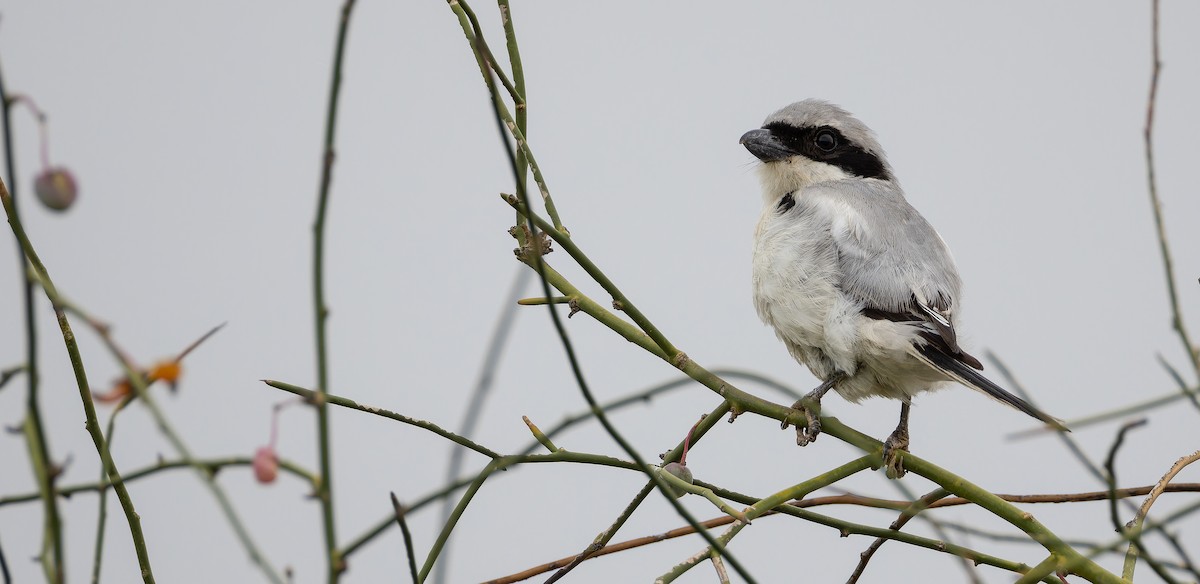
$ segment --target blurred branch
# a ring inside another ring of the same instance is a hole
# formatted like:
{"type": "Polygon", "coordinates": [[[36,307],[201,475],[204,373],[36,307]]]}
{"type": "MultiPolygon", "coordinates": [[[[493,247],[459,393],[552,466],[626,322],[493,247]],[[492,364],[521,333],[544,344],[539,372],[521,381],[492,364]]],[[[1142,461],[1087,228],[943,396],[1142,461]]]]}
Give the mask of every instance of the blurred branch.
{"type": "MultiPolygon", "coordinates": [[[[1181,390],[1168,393],[1157,397],[1107,410],[1086,416],[1066,420],[1065,424],[1074,430],[1116,419],[1120,419],[1155,408],[1168,405],[1186,397],[1190,399],[1200,395],[1200,388],[1181,388],[1181,390]]],[[[1038,427],[1011,433],[1008,437],[1014,439],[1025,438],[1055,431],[1042,425],[1038,427]]],[[[1064,433],[1058,433],[1061,437],[1064,433]]]]}
{"type": "MultiPolygon", "coordinates": [[[[909,505],[888,528],[893,531],[898,531],[912,519],[926,509],[934,502],[949,496],[949,491],[939,488],[921,497],[909,505]]],[[[860,554],[860,561],[847,581],[847,584],[857,584],[872,557],[888,539],[878,537],[869,547],[860,554]]]]}
{"type": "Polygon", "coordinates": [[[28,269],[28,250],[17,233],[19,226],[14,144],[11,113],[15,100],[8,92],[0,73],[0,113],[3,119],[3,135],[7,179],[12,187],[11,196],[6,190],[5,209],[17,240],[18,269],[21,275],[26,349],[25,367],[27,384],[25,424],[28,435],[33,442],[29,445],[35,478],[43,499],[43,527],[50,554],[42,553],[48,582],[61,584],[65,581],[60,512],[54,490],[54,464],[44,429],[39,403],[39,370],[34,290],[35,283],[28,269]]]}
{"type": "Polygon", "coordinates": [[[11,575],[9,571],[7,561],[1,544],[0,547],[0,575],[3,579],[3,584],[12,584],[11,575]]]}
{"type": "MultiPolygon", "coordinates": [[[[161,379],[173,385],[177,382],[181,371],[179,362],[223,327],[224,323],[214,327],[199,337],[164,366],[160,364],[148,372],[139,369],[129,356],[116,342],[111,333],[111,328],[73,302],[60,297],[58,304],[62,309],[81,318],[96,334],[121,367],[125,375],[124,381],[132,392],[119,404],[121,409],[136,397],[150,413],[160,431],[185,463],[192,463],[194,458],[187,446],[149,391],[149,384],[161,379]],[[159,370],[166,370],[166,374],[155,374],[159,370]]],[[[234,508],[232,502],[224,490],[215,480],[211,469],[199,464],[191,464],[206,487],[216,500],[220,509],[253,563],[257,566],[269,580],[277,584],[283,584],[283,578],[277,573],[253,539],[234,508]]],[[[114,411],[114,418],[110,419],[110,434],[115,416],[114,411]]]]}
{"type": "Polygon", "coordinates": [[[18,364],[2,370],[0,370],[0,388],[2,388],[12,379],[17,375],[27,369],[26,365],[22,364],[18,364]]]}
{"type": "MultiPolygon", "coordinates": [[[[330,83],[323,144],[323,151],[317,208],[313,226],[313,289],[317,375],[317,389],[322,395],[329,390],[327,331],[328,306],[324,294],[324,245],[325,223],[334,162],[336,156],[334,146],[345,49],[349,22],[356,0],[345,0],[341,8],[330,83]]],[[[335,584],[346,567],[343,560],[339,557],[335,526],[328,411],[324,400],[311,401],[317,413],[318,448],[320,481],[316,495],[321,507],[329,584],[335,584]]]]}
{"type": "MultiPolygon", "coordinates": [[[[475,386],[464,407],[464,418],[460,426],[462,436],[469,439],[474,433],[479,420],[484,411],[486,398],[493,384],[502,354],[509,338],[517,312],[517,301],[528,284],[530,272],[518,266],[508,293],[501,306],[501,314],[494,328],[482,361],[475,386]]],[[[452,447],[445,477],[447,484],[458,478],[462,471],[464,450],[452,447]]],[[[442,509],[442,523],[448,521],[452,512],[451,500],[446,497],[442,509]]],[[[440,569],[436,572],[435,581],[440,582],[444,581],[447,570],[440,569]]],[[[443,558],[450,558],[450,546],[443,551],[443,558]]]]}
{"type": "MultiPolygon", "coordinates": [[[[207,469],[210,474],[215,475],[222,469],[231,467],[252,466],[253,458],[239,456],[205,459],[163,461],[124,474],[123,480],[127,483],[150,477],[165,471],[200,466],[207,469]]],[[[111,478],[96,482],[82,483],[60,487],[57,492],[65,499],[78,493],[102,492],[112,487],[114,483],[111,478]]],[[[279,468],[300,479],[315,489],[320,479],[296,463],[281,459],[279,468]]],[[[38,500],[38,492],[0,497],[0,507],[38,500]]]]}
{"type": "Polygon", "coordinates": [[[1159,362],[1178,387],[1181,396],[1187,398],[1196,409],[1200,411],[1200,399],[1197,398],[1196,393],[1190,389],[1180,373],[1159,353],[1155,356],[1159,362]]]}
{"type": "Polygon", "coordinates": [[[1160,5],[1159,0],[1151,0],[1152,12],[1152,69],[1143,134],[1145,146],[1145,158],[1147,169],[1148,190],[1154,217],[1172,313],[1172,323],[1189,358],[1197,378],[1200,378],[1200,353],[1190,339],[1181,310],[1175,278],[1172,258],[1166,234],[1161,202],[1157,190],[1153,141],[1153,134],[1158,85],[1162,68],[1162,62],[1160,57],[1159,20],[1160,5]]]}
{"type": "Polygon", "coordinates": [[[143,580],[148,584],[154,581],[139,517],[134,508],[133,503],[116,467],[100,429],[85,370],[75,337],[64,310],[58,303],[59,295],[46,269],[37,255],[23,228],[6,185],[0,180],[0,198],[12,229],[54,309],[75,376],[86,418],[85,426],[108,474],[111,479],[126,516],[143,580]]]}

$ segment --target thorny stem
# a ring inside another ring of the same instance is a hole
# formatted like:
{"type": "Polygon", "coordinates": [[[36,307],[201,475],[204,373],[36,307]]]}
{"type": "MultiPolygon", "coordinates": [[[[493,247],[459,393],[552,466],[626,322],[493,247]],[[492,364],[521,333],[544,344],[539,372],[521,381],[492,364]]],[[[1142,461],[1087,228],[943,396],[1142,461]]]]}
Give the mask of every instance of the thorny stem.
{"type": "Polygon", "coordinates": [[[75,376],[86,418],[85,426],[111,480],[126,516],[143,579],[148,584],[154,581],[139,517],[134,508],[133,503],[117,469],[100,428],[82,360],[75,337],[64,310],[58,303],[59,295],[46,269],[37,255],[23,228],[6,185],[0,180],[0,198],[12,229],[54,309],[75,376]]]}
{"type": "MultiPolygon", "coordinates": [[[[334,145],[345,47],[350,17],[356,0],[346,0],[341,8],[326,117],[323,152],[317,211],[313,226],[313,279],[318,392],[325,394],[329,388],[327,334],[327,319],[329,310],[324,296],[324,230],[335,155],[334,145]]],[[[334,515],[328,410],[324,400],[315,400],[313,404],[317,411],[319,462],[320,481],[316,494],[321,507],[328,568],[328,583],[335,584],[346,566],[338,554],[334,515]]]]}
{"type": "MultiPolygon", "coordinates": [[[[50,549],[42,551],[44,562],[48,562],[48,581],[60,584],[65,581],[60,512],[54,488],[55,468],[45,434],[39,404],[39,366],[34,290],[36,284],[26,268],[28,264],[24,250],[19,244],[16,249],[19,258],[18,265],[21,274],[26,346],[26,375],[27,387],[25,421],[31,441],[30,448],[33,467],[39,490],[42,494],[44,512],[43,527],[50,549]]],[[[12,136],[11,110],[14,102],[7,92],[0,74],[0,113],[3,117],[3,136],[7,177],[13,187],[13,193],[10,198],[11,216],[16,217],[18,213],[16,191],[15,157],[12,136]]]]}

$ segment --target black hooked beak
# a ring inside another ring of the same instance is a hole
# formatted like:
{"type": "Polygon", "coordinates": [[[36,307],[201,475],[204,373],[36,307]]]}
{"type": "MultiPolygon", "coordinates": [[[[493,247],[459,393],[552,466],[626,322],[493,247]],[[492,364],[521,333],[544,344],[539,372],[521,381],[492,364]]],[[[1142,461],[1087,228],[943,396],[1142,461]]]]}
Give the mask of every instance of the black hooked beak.
{"type": "Polygon", "coordinates": [[[739,141],[747,150],[763,162],[772,162],[787,159],[797,154],[782,143],[769,129],[755,129],[743,134],[739,141]]]}

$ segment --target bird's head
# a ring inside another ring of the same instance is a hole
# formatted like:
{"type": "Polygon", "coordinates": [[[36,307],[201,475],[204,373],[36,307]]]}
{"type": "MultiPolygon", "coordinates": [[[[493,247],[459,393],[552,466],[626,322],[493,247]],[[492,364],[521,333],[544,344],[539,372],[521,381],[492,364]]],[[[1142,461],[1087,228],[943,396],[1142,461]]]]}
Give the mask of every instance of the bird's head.
{"type": "Polygon", "coordinates": [[[763,163],[760,169],[765,198],[768,202],[811,185],[831,181],[855,179],[895,180],[883,151],[869,128],[840,107],[821,100],[808,99],[790,105],[769,116],[761,128],[745,132],[739,142],[763,163]]]}

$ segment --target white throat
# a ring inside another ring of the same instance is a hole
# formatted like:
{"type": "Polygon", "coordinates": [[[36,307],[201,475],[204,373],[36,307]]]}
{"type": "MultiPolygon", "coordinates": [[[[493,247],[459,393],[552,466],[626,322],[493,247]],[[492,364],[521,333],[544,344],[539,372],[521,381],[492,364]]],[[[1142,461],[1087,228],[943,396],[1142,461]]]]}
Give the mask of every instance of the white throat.
{"type": "Polygon", "coordinates": [[[759,166],[760,177],[763,187],[764,205],[775,206],[779,199],[789,193],[793,193],[814,184],[833,181],[843,180],[852,177],[839,167],[827,163],[815,161],[803,156],[793,156],[785,160],[764,163],[759,166]]]}

